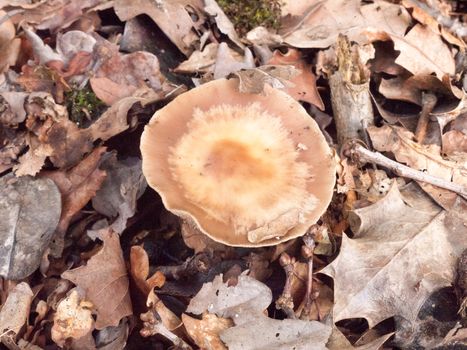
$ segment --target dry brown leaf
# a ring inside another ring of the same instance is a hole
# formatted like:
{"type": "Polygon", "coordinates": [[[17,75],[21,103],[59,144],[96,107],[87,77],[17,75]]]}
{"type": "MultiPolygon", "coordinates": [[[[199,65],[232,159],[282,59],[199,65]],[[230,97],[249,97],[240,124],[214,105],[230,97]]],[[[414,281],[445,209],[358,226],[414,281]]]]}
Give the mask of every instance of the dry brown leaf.
{"type": "Polygon", "coordinates": [[[220,339],[219,334],[220,332],[233,326],[233,322],[229,319],[218,317],[214,314],[204,313],[201,320],[196,319],[182,313],[182,320],[188,334],[195,343],[202,349],[223,350],[227,350],[227,348],[220,339]]]}
{"type": "Polygon", "coordinates": [[[63,347],[66,340],[70,338],[77,339],[81,338],[91,333],[94,327],[94,320],[92,317],[92,309],[93,305],[80,296],[76,288],[69,292],[68,296],[61,300],[54,315],[53,326],[51,330],[51,337],[54,342],[61,347],[63,347]]]}
{"type": "MultiPolygon", "coordinates": [[[[421,145],[414,141],[412,133],[400,127],[386,125],[380,128],[374,127],[370,127],[367,129],[375,149],[384,152],[392,152],[398,161],[407,165],[415,169],[448,181],[467,186],[467,158],[457,162],[443,159],[440,154],[440,147],[435,145],[421,145]]],[[[425,191],[431,195],[433,199],[448,210],[454,206],[457,196],[455,193],[424,183],[419,184],[425,191]]]]}
{"type": "Polygon", "coordinates": [[[129,157],[118,161],[116,151],[106,155],[100,165],[100,169],[106,171],[107,176],[98,192],[92,199],[93,208],[98,212],[110,218],[115,218],[110,227],[116,232],[120,234],[126,229],[128,219],[132,217],[136,212],[137,201],[145,191],[147,185],[141,169],[141,160],[136,157],[129,157]]]}
{"type": "MultiPolygon", "coordinates": [[[[18,38],[16,38],[16,31],[14,25],[11,20],[7,18],[0,25],[0,73],[7,71],[9,67],[15,65],[20,50],[20,46],[21,40],[18,38]]],[[[0,10],[0,19],[7,15],[5,11],[0,10]]]]}
{"type": "Polygon", "coordinates": [[[204,10],[212,17],[213,17],[220,32],[228,36],[230,40],[235,43],[238,47],[243,48],[245,47],[241,41],[238,35],[235,30],[234,26],[230,20],[219,6],[215,0],[204,0],[204,5],[205,3],[204,10]]]}
{"type": "Polygon", "coordinates": [[[44,171],[39,176],[53,180],[60,190],[62,197],[62,212],[59,224],[56,231],[56,245],[59,252],[52,252],[54,255],[61,254],[63,236],[65,233],[74,215],[80,211],[94,196],[104,180],[106,176],[106,172],[99,169],[100,160],[106,149],[105,147],[98,147],[77,165],[69,170],[44,171]]]}
{"type": "Polygon", "coordinates": [[[313,0],[306,3],[306,7],[300,6],[292,11],[293,16],[286,21],[282,31],[285,43],[298,48],[327,48],[336,42],[339,33],[347,35],[349,40],[364,44],[368,42],[383,39],[384,33],[403,36],[411,21],[408,12],[401,6],[383,1],[376,1],[372,4],[360,5],[360,0],[334,0],[324,1],[313,0]]]}
{"type": "Polygon", "coordinates": [[[173,71],[177,73],[188,74],[204,73],[211,72],[215,63],[219,45],[218,43],[209,43],[204,47],[202,51],[197,50],[193,52],[187,60],[180,63],[173,71]]]}
{"type": "Polygon", "coordinates": [[[440,36],[429,29],[417,23],[403,38],[392,34],[391,38],[394,42],[394,48],[401,52],[395,62],[403,67],[415,75],[428,75],[435,73],[440,80],[446,75],[453,75],[455,72],[455,64],[453,54],[447,45],[445,44],[440,36]]]}
{"type": "Polygon", "coordinates": [[[201,11],[203,4],[201,0],[186,0],[176,1],[160,0],[155,2],[151,0],[115,0],[114,7],[115,12],[122,22],[142,14],[148,15],[177,47],[187,56],[191,53],[193,44],[198,38],[192,29],[198,26],[197,22],[203,23],[205,18],[201,11]],[[187,9],[190,8],[196,10],[197,21],[194,21],[187,9]]]}
{"type": "MultiPolygon", "coordinates": [[[[159,62],[156,56],[148,52],[140,51],[124,55],[119,52],[116,46],[105,52],[108,56],[101,64],[95,74],[90,80],[91,87],[98,98],[108,105],[112,105],[122,98],[132,96],[135,91],[142,88],[148,88],[158,92],[162,92],[162,84],[165,79],[160,71],[159,62]]],[[[96,48],[97,51],[106,49],[110,46],[106,42],[102,48],[96,48]]]]}
{"type": "Polygon", "coordinates": [[[331,333],[331,327],[315,321],[306,321],[289,319],[281,320],[273,319],[265,316],[264,312],[272,300],[271,290],[264,284],[246,275],[238,275],[238,283],[234,287],[222,282],[222,275],[217,275],[212,282],[205,283],[199,292],[190,302],[187,311],[197,314],[203,314],[204,312],[215,313],[218,317],[231,318],[236,325],[220,332],[220,339],[227,344],[227,349],[240,350],[271,350],[292,349],[303,350],[311,348],[316,349],[326,349],[325,345],[331,333]]]}
{"type": "Polygon", "coordinates": [[[236,51],[232,50],[225,42],[219,44],[213,69],[213,73],[214,79],[219,79],[227,76],[232,73],[235,73],[244,69],[251,69],[255,67],[255,64],[253,56],[251,52],[248,48],[245,47],[244,56],[239,55],[236,51]]]}
{"type": "Polygon", "coordinates": [[[149,275],[149,259],[147,254],[143,247],[139,246],[132,246],[130,253],[130,273],[136,284],[136,285],[145,297],[149,296],[150,291],[157,287],[158,288],[162,287],[165,282],[165,277],[160,271],[156,271],[150,278],[149,275]]]}
{"type": "Polygon", "coordinates": [[[333,326],[333,330],[329,340],[326,345],[329,350],[369,350],[382,349],[383,344],[394,334],[390,333],[373,340],[363,345],[357,346],[354,347],[346,337],[342,333],[337,327],[333,326]]]}
{"type": "Polygon", "coordinates": [[[294,99],[310,103],[318,107],[320,110],[324,110],[324,105],[316,86],[316,78],[312,71],[312,67],[304,61],[299,51],[295,49],[289,49],[287,53],[283,54],[277,50],[274,52],[273,57],[269,60],[268,65],[290,65],[296,68],[300,72],[289,80],[293,85],[285,88],[284,91],[291,95],[294,99]]]}
{"type": "Polygon", "coordinates": [[[439,22],[420,6],[421,5],[426,8],[426,4],[423,4],[418,1],[408,0],[403,0],[402,3],[403,6],[412,10],[411,14],[416,20],[425,25],[436,34],[440,34],[443,38],[445,40],[451,44],[456,45],[461,48],[467,47],[463,40],[450,33],[448,30],[444,29],[439,22]]]}
{"type": "Polygon", "coordinates": [[[25,325],[29,316],[30,308],[34,295],[29,285],[25,282],[21,282],[10,291],[7,300],[2,306],[0,313],[0,339],[1,341],[3,336],[11,332],[16,336],[20,332],[21,328],[25,325]]]}
{"type": "Polygon", "coordinates": [[[450,286],[455,279],[457,259],[467,245],[465,238],[467,231],[460,218],[435,208],[428,210],[417,209],[421,203],[431,200],[425,196],[416,200],[414,206],[406,204],[402,198],[395,182],[387,196],[373,205],[355,211],[350,224],[356,237],[351,239],[344,235],[340,254],[333,262],[321,271],[334,279],[335,304],[333,311],[335,322],[348,318],[365,318],[372,327],[383,320],[396,315],[411,323],[416,322],[418,311],[431,293],[445,286],[450,286]]]}
{"type": "Polygon", "coordinates": [[[57,226],[62,208],[59,190],[52,180],[27,177],[15,178],[12,173],[0,178],[0,239],[2,243],[0,247],[0,276],[12,280],[21,280],[32,274],[39,266],[43,255],[52,239],[57,226]]]}
{"type": "Polygon", "coordinates": [[[284,89],[293,86],[292,79],[300,73],[294,66],[288,65],[266,65],[256,68],[243,70],[233,74],[239,78],[239,92],[245,93],[264,94],[265,83],[277,89],[284,89]]]}
{"type": "Polygon", "coordinates": [[[17,130],[2,126],[0,129],[0,143],[2,146],[0,149],[0,173],[1,173],[13,167],[17,163],[19,156],[25,149],[27,147],[26,142],[26,133],[18,131],[17,130]]]}
{"type": "Polygon", "coordinates": [[[71,281],[86,292],[86,298],[94,305],[97,315],[97,319],[95,325],[97,329],[102,329],[109,326],[117,326],[122,318],[132,314],[132,308],[129,290],[129,282],[127,274],[125,262],[121,248],[118,234],[115,233],[108,229],[104,229],[99,232],[100,236],[104,243],[102,249],[88,261],[86,265],[64,272],[62,277],[71,281]]]}
{"type": "Polygon", "coordinates": [[[22,22],[33,26],[38,29],[46,29],[54,32],[61,28],[66,28],[82,16],[84,11],[106,1],[107,0],[89,0],[77,2],[70,0],[42,1],[43,0],[32,3],[26,0],[16,0],[10,1],[0,1],[0,7],[8,11],[15,11],[12,20],[15,24],[22,22]]]}

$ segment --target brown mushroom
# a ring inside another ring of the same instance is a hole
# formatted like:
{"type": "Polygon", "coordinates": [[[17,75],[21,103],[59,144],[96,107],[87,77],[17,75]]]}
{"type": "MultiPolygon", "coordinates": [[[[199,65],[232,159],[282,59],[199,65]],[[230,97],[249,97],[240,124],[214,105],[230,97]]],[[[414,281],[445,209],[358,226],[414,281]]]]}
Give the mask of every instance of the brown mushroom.
{"type": "Polygon", "coordinates": [[[145,129],[141,141],[141,149],[143,160],[143,172],[150,186],[159,193],[167,209],[186,220],[193,222],[201,231],[216,241],[233,246],[264,246],[271,245],[303,235],[311,225],[315,223],[326,209],[332,197],[335,180],[335,166],[331,151],[316,123],[299,103],[282,91],[266,86],[263,95],[239,93],[237,80],[220,79],[210,82],[180,95],[165,107],[157,111],[145,129]]]}

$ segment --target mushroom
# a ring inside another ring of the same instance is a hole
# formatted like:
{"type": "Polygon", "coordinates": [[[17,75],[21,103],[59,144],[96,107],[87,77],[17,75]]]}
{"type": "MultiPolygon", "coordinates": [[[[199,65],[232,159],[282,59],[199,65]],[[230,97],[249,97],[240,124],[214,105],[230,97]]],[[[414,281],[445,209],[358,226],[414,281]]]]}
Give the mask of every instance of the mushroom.
{"type": "Polygon", "coordinates": [[[303,235],[323,214],[330,202],[335,181],[335,166],[332,153],[316,123],[299,103],[285,93],[266,85],[263,95],[238,92],[238,79],[221,79],[210,82],[186,92],[155,113],[142,135],[141,144],[143,171],[149,185],[159,193],[166,208],[183,219],[192,223],[202,232],[214,240],[230,246],[255,247],[273,245],[303,235]]]}

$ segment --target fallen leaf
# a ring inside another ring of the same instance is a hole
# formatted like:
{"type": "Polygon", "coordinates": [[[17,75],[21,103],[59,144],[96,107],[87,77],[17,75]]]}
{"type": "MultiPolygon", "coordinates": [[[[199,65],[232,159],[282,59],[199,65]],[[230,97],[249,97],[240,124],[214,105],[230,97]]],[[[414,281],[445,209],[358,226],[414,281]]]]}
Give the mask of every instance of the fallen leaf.
{"type": "Polygon", "coordinates": [[[219,44],[214,65],[213,70],[213,75],[214,79],[218,79],[226,77],[230,74],[235,73],[244,69],[250,69],[255,67],[254,59],[251,51],[247,48],[245,48],[244,55],[243,57],[238,55],[235,51],[228,47],[228,45],[224,42],[219,44]]]}
{"type": "Polygon", "coordinates": [[[174,70],[174,72],[184,74],[208,73],[212,71],[215,63],[219,47],[219,44],[215,43],[209,43],[204,47],[202,51],[197,50],[193,52],[187,60],[180,63],[174,70]]]}
{"type": "Polygon", "coordinates": [[[90,0],[79,2],[75,2],[71,0],[59,0],[51,2],[47,1],[38,1],[32,4],[30,1],[16,0],[14,1],[0,1],[0,7],[13,12],[12,21],[16,24],[22,22],[33,26],[38,29],[45,29],[54,32],[61,28],[66,28],[81,17],[85,11],[90,9],[107,0],[90,0]]]}
{"type": "Polygon", "coordinates": [[[275,320],[267,317],[263,317],[248,324],[243,324],[233,327],[221,332],[220,336],[223,342],[227,344],[228,349],[233,350],[278,350],[287,349],[306,350],[311,349],[322,350],[327,349],[326,344],[331,333],[331,327],[315,321],[305,321],[294,319],[275,320]]]}
{"type": "Polygon", "coordinates": [[[266,83],[277,89],[286,89],[294,85],[292,79],[300,73],[296,68],[290,65],[267,65],[256,68],[244,70],[234,73],[239,79],[239,91],[243,93],[251,93],[260,94],[264,93],[264,87],[266,83]]]}
{"type": "Polygon", "coordinates": [[[465,235],[467,231],[459,219],[448,213],[438,210],[424,211],[405,204],[395,182],[386,197],[371,206],[353,211],[351,226],[355,236],[351,239],[344,235],[340,254],[333,262],[321,271],[334,279],[335,304],[333,311],[333,318],[335,322],[348,318],[365,318],[372,327],[383,320],[393,316],[398,316],[409,322],[415,322],[419,309],[431,293],[445,286],[451,285],[455,278],[455,267],[458,257],[466,246],[465,235]]]}
{"type": "MultiPolygon", "coordinates": [[[[132,96],[135,91],[142,88],[146,88],[151,89],[155,92],[162,92],[162,84],[165,79],[160,71],[159,62],[158,58],[154,55],[148,52],[140,51],[123,55],[118,51],[118,47],[115,47],[106,53],[109,55],[100,65],[95,74],[90,80],[91,87],[98,98],[106,104],[110,106],[119,100],[126,97],[132,96]]],[[[97,51],[105,49],[96,48],[97,51]]]]}
{"type": "Polygon", "coordinates": [[[238,47],[243,48],[245,47],[235,30],[234,26],[230,20],[219,6],[215,0],[204,0],[204,5],[205,3],[204,9],[209,15],[213,17],[218,28],[220,32],[228,36],[230,40],[235,43],[238,47]]]}
{"type": "Polygon", "coordinates": [[[133,216],[136,211],[136,202],[143,193],[146,188],[147,184],[141,169],[141,160],[138,158],[129,158],[118,161],[115,152],[107,155],[100,164],[100,169],[105,171],[107,175],[100,188],[92,199],[92,205],[96,211],[110,218],[116,218],[111,227],[114,231],[120,234],[125,230],[127,219],[133,216]]]}
{"type": "Polygon", "coordinates": [[[17,131],[17,130],[2,126],[0,129],[0,143],[3,147],[0,147],[0,174],[16,165],[21,153],[26,149],[26,133],[17,131]]]}
{"type": "Polygon", "coordinates": [[[100,238],[104,243],[102,249],[88,261],[86,265],[64,272],[62,277],[71,281],[86,292],[86,297],[95,307],[97,315],[97,319],[95,325],[97,329],[102,329],[109,326],[117,326],[122,318],[132,314],[132,308],[129,291],[129,283],[125,264],[119,240],[119,235],[108,229],[104,229],[100,231],[100,238]]]}
{"type": "Polygon", "coordinates": [[[70,291],[67,297],[61,300],[54,315],[53,325],[51,331],[51,335],[52,339],[58,346],[63,347],[68,338],[79,339],[92,332],[94,325],[94,320],[92,317],[92,304],[81,297],[75,287],[70,291]]]}
{"type": "Polygon", "coordinates": [[[12,91],[10,92],[4,92],[0,93],[0,97],[2,112],[0,116],[0,123],[4,125],[11,126],[16,126],[24,121],[26,117],[26,112],[24,108],[24,104],[25,100],[28,95],[27,93],[21,92],[12,91]]]}
{"type": "Polygon", "coordinates": [[[129,332],[129,327],[128,323],[124,320],[116,327],[107,327],[97,333],[96,338],[97,348],[100,350],[123,350],[126,344],[129,332]]]}
{"type": "Polygon", "coordinates": [[[147,254],[143,247],[139,246],[132,246],[130,253],[130,273],[136,284],[138,288],[146,298],[149,295],[150,291],[157,287],[158,288],[162,287],[165,282],[165,277],[160,271],[156,271],[150,278],[149,275],[149,259],[147,254]]]}
{"type": "Polygon", "coordinates": [[[95,195],[106,177],[106,172],[99,169],[100,160],[106,149],[105,147],[98,147],[77,165],[69,170],[44,171],[39,176],[53,180],[60,190],[63,206],[62,212],[55,236],[54,250],[50,253],[55,256],[60,256],[63,248],[63,237],[74,215],[78,213],[95,195]]]}
{"type": "Polygon", "coordinates": [[[0,10],[0,18],[2,18],[2,22],[0,25],[0,73],[7,71],[9,67],[15,65],[18,55],[20,51],[20,46],[21,40],[18,38],[16,38],[16,33],[15,26],[9,18],[3,19],[7,15],[5,11],[0,10]]]}
{"type": "Polygon", "coordinates": [[[445,40],[451,44],[459,46],[461,48],[465,48],[466,44],[459,38],[452,34],[441,25],[427,10],[429,6],[417,0],[404,0],[400,3],[405,7],[411,9],[412,11],[411,15],[417,20],[421,23],[425,25],[431,30],[435,33],[441,35],[443,38],[445,40]]]}
{"type": "Polygon", "coordinates": [[[383,345],[394,333],[387,334],[369,342],[363,345],[357,346],[354,347],[346,337],[342,333],[337,327],[333,326],[332,333],[327,344],[326,345],[329,350],[368,350],[381,349],[383,345]]]}
{"type": "Polygon", "coordinates": [[[191,53],[193,44],[198,38],[191,29],[198,26],[197,22],[204,22],[204,16],[201,10],[203,6],[202,2],[197,0],[185,0],[174,2],[172,1],[162,0],[155,2],[151,0],[115,0],[114,7],[115,12],[122,22],[142,14],[148,15],[177,47],[182,52],[187,56],[191,53]],[[189,4],[192,9],[199,9],[196,13],[198,20],[194,21],[187,9],[189,4]]]}
{"type": "Polygon", "coordinates": [[[263,313],[272,301],[272,294],[270,289],[262,283],[246,275],[239,275],[237,285],[231,286],[222,282],[222,275],[217,275],[212,282],[205,283],[199,292],[190,302],[186,311],[196,314],[201,314],[205,312],[213,313],[222,318],[231,318],[236,325],[220,332],[220,337],[229,349],[277,349],[292,348],[305,350],[310,348],[317,349],[326,349],[325,345],[331,333],[331,327],[315,321],[307,321],[287,319],[279,320],[269,318],[263,313]]]}
{"type": "Polygon", "coordinates": [[[2,244],[0,248],[0,275],[7,279],[20,280],[30,275],[39,267],[42,256],[49,244],[59,221],[62,205],[58,188],[50,179],[34,179],[30,177],[15,178],[11,176],[5,176],[0,179],[0,240],[2,244]]]}
{"type": "Polygon", "coordinates": [[[25,282],[21,282],[10,291],[7,300],[2,306],[0,313],[0,340],[9,333],[13,333],[15,337],[26,323],[28,319],[31,305],[34,295],[29,285],[25,282]]]}
{"type": "Polygon", "coordinates": [[[299,72],[297,75],[293,76],[290,80],[293,85],[285,88],[284,91],[291,95],[294,99],[310,103],[316,106],[321,110],[324,110],[324,105],[316,86],[316,78],[312,71],[312,67],[304,61],[299,51],[295,49],[289,49],[286,54],[282,54],[278,49],[274,52],[273,57],[269,60],[268,65],[290,65],[296,68],[299,72]]]}
{"type": "Polygon", "coordinates": [[[305,3],[306,7],[300,6],[292,12],[295,14],[293,21],[289,19],[281,31],[287,44],[299,48],[326,48],[335,43],[339,34],[347,35],[351,41],[355,41],[360,44],[365,44],[369,41],[382,40],[382,33],[403,36],[411,21],[409,13],[402,6],[382,1],[376,1],[372,4],[360,5],[360,0],[331,0],[324,2],[316,0],[305,3]]]}
{"type": "Polygon", "coordinates": [[[191,339],[202,349],[227,350],[227,348],[220,339],[219,334],[220,332],[233,326],[233,322],[229,319],[221,318],[212,314],[204,313],[201,320],[199,320],[191,317],[185,314],[182,314],[182,321],[187,332],[191,339]]]}
{"type": "Polygon", "coordinates": [[[190,313],[201,314],[206,311],[210,313],[214,313],[220,317],[227,318],[233,318],[236,324],[248,320],[249,314],[260,314],[270,305],[272,298],[272,294],[270,289],[262,283],[248,276],[240,275],[236,286],[230,287],[222,282],[222,276],[218,274],[212,282],[205,283],[196,296],[191,299],[186,311],[190,313]]]}
{"type": "MultiPolygon", "coordinates": [[[[380,128],[374,127],[370,127],[367,129],[375,149],[384,152],[393,152],[397,160],[415,169],[451,182],[467,186],[467,158],[460,162],[451,161],[442,158],[440,154],[440,147],[436,145],[420,145],[413,140],[413,133],[397,126],[386,125],[380,128]]],[[[419,184],[425,191],[431,195],[433,199],[446,209],[452,208],[455,203],[457,196],[455,193],[424,183],[419,184]]]]}
{"type": "Polygon", "coordinates": [[[391,38],[394,42],[394,48],[401,52],[395,62],[403,67],[415,75],[429,75],[433,73],[441,80],[446,74],[451,75],[455,73],[455,64],[453,54],[447,45],[443,42],[441,37],[427,28],[417,23],[403,38],[391,34],[391,38]]]}

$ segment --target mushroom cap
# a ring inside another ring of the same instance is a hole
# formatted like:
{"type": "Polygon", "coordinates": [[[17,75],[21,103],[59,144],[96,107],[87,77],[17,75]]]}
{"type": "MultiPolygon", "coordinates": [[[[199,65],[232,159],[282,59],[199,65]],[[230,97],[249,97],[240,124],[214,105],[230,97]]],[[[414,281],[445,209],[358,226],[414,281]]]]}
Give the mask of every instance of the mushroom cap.
{"type": "Polygon", "coordinates": [[[143,172],[149,185],[159,193],[166,208],[184,219],[194,222],[200,230],[214,240],[232,246],[254,247],[273,245],[303,235],[312,224],[316,223],[331,201],[335,180],[335,165],[332,152],[318,126],[301,105],[287,94],[266,84],[263,95],[238,92],[238,79],[220,79],[205,84],[180,95],[163,108],[156,112],[144,130],[141,141],[142,162],[143,172]]]}

